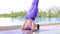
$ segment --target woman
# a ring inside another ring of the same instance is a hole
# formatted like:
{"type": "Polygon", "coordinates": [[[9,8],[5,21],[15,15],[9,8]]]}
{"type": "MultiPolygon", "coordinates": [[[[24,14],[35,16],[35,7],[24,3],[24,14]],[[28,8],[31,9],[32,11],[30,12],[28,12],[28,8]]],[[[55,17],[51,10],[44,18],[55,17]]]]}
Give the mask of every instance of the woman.
{"type": "Polygon", "coordinates": [[[29,10],[26,15],[26,20],[23,26],[22,25],[22,30],[28,29],[32,30],[36,30],[39,29],[39,24],[36,25],[34,22],[38,12],[38,6],[39,0],[33,0],[31,8],[29,10]]]}

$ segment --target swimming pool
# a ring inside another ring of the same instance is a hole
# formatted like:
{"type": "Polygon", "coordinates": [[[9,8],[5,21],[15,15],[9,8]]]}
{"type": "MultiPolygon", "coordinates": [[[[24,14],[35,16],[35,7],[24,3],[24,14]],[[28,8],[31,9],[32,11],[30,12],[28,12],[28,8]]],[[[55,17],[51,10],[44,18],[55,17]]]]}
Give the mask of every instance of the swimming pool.
{"type": "MultiPolygon", "coordinates": [[[[0,27],[5,26],[9,26],[16,25],[20,25],[24,23],[25,19],[23,18],[0,18],[0,27]]],[[[39,30],[39,31],[34,32],[33,34],[60,34],[60,26],[58,25],[59,26],[56,25],[54,26],[42,26],[44,27],[41,26],[39,30]]],[[[37,18],[35,22],[36,23],[53,23],[60,22],[60,18],[37,18]]],[[[32,33],[28,31],[27,33],[26,31],[24,32],[19,29],[15,29],[17,30],[10,30],[4,31],[0,31],[0,34],[20,34],[25,33],[23,34],[28,33],[32,33]]],[[[5,28],[4,27],[4,29],[5,29],[5,28]]]]}
{"type": "MultiPolygon", "coordinates": [[[[25,19],[23,18],[0,18],[0,26],[7,26],[18,25],[22,25],[25,21],[25,19]]],[[[55,22],[59,23],[60,22],[60,18],[36,18],[35,23],[57,23],[55,22]]]]}
{"type": "MultiPolygon", "coordinates": [[[[49,23],[54,22],[52,23],[59,22],[60,22],[60,18],[36,18],[35,23],[49,23]]],[[[12,18],[12,21],[15,22],[19,21],[23,23],[25,20],[24,18],[12,18]]]]}

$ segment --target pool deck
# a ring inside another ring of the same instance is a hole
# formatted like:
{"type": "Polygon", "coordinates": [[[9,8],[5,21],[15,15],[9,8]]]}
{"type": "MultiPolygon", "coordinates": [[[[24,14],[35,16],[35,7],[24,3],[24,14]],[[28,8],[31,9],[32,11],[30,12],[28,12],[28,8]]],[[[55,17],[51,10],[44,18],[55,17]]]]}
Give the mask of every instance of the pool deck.
{"type": "MultiPolygon", "coordinates": [[[[32,34],[60,34],[60,23],[49,23],[49,24],[40,24],[40,30],[38,32],[34,32],[32,34]]],[[[3,26],[3,27],[0,27],[0,34],[2,33],[3,34],[3,33],[6,33],[7,34],[9,33],[9,34],[15,34],[16,33],[16,34],[19,34],[20,33],[21,34],[20,32],[22,32],[20,31],[21,30],[20,27],[21,27],[21,25],[16,25],[16,26],[3,26]],[[12,31],[13,33],[11,33],[12,31]],[[20,32],[19,31],[20,31],[20,32]]]]}
{"type": "MultiPolygon", "coordinates": [[[[0,27],[0,31],[8,30],[12,30],[11,29],[13,30],[14,29],[20,29],[21,25],[15,25],[13,26],[6,26],[0,27]]],[[[52,26],[56,26],[60,25],[60,23],[50,23],[46,24],[40,24],[39,23],[40,27],[52,26]]]]}

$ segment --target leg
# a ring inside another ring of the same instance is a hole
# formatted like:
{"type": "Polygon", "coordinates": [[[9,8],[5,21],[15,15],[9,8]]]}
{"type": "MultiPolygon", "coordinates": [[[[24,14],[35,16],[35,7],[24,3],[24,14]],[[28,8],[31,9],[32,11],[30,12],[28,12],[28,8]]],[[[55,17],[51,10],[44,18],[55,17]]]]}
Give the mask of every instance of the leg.
{"type": "MultiPolygon", "coordinates": [[[[29,19],[35,20],[36,17],[38,12],[38,4],[39,0],[33,0],[32,5],[30,9],[29,11],[28,9],[28,13],[26,15],[26,19],[30,20],[29,19]]],[[[34,21],[31,29],[34,30],[34,21]]],[[[24,29],[26,28],[25,26],[24,29]]]]}
{"type": "Polygon", "coordinates": [[[38,6],[39,0],[33,0],[31,8],[29,9],[26,15],[26,19],[30,19],[35,20],[36,17],[38,12],[38,6]]]}

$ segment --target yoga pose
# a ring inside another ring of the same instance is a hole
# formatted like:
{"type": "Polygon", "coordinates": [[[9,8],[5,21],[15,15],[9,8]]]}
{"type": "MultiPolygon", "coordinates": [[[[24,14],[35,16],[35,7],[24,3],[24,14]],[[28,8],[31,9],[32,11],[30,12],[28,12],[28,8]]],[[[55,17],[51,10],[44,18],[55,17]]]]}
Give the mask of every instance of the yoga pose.
{"type": "Polygon", "coordinates": [[[29,9],[26,15],[26,20],[22,27],[22,30],[28,30],[26,29],[30,30],[35,31],[33,30],[38,30],[39,28],[39,24],[35,24],[34,22],[38,12],[38,6],[39,0],[33,0],[31,8],[29,9]]]}

